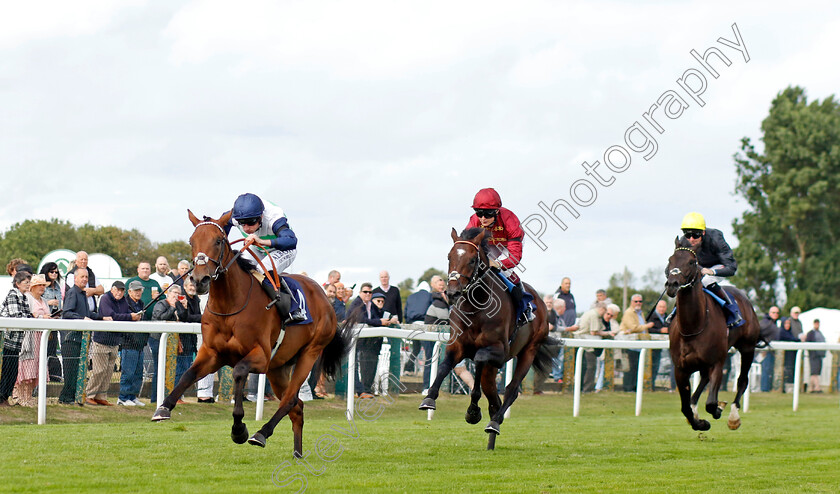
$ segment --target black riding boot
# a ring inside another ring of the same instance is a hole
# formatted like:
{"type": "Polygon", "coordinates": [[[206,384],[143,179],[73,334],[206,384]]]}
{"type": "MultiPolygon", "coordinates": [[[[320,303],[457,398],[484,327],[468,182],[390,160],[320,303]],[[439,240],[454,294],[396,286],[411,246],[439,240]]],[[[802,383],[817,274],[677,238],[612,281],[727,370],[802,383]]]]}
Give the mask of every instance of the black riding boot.
{"type": "Polygon", "coordinates": [[[744,322],[737,304],[733,302],[728,293],[719,285],[716,282],[706,287],[706,288],[724,301],[723,307],[728,312],[727,317],[727,326],[731,328],[737,327],[743,324],[744,322]]]}
{"type": "MultiPolygon", "coordinates": [[[[300,306],[297,310],[289,312],[289,321],[293,322],[297,322],[306,320],[306,313],[300,306]]],[[[281,275],[280,280],[280,285],[282,290],[292,298],[296,300],[296,297],[293,295],[284,278],[281,275]]]]}
{"type": "MultiPolygon", "coordinates": [[[[511,291],[511,295],[513,300],[516,311],[519,312],[521,305],[522,307],[523,289],[521,282],[516,284],[515,284],[511,291]]],[[[517,320],[517,326],[521,326],[533,320],[535,316],[532,311],[530,304],[527,304],[517,320]]]]}

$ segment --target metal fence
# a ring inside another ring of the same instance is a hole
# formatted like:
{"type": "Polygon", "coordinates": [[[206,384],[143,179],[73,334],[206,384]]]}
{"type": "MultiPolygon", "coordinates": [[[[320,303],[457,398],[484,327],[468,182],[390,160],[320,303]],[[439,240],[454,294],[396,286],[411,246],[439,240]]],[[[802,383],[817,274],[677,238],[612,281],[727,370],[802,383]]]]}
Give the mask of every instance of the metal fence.
{"type": "MultiPolygon", "coordinates": [[[[158,350],[158,376],[165,376],[168,334],[200,334],[200,323],[150,322],[142,321],[134,322],[0,318],[0,326],[6,330],[42,331],[38,369],[38,424],[46,423],[47,385],[48,375],[47,366],[49,333],[55,331],[79,331],[83,332],[102,331],[125,333],[162,333],[158,350]]],[[[644,391],[644,371],[648,351],[655,349],[668,349],[668,341],[660,340],[643,341],[578,339],[566,338],[564,342],[566,347],[575,349],[573,416],[579,416],[581,399],[581,374],[583,351],[587,348],[622,349],[640,349],[636,391],[636,416],[641,414],[644,391]]],[[[393,328],[357,327],[356,338],[369,338],[382,337],[435,342],[434,356],[438,354],[449,338],[449,333],[439,331],[442,327],[417,324],[408,324],[393,328]]],[[[802,359],[805,350],[840,351],[840,343],[813,343],[773,342],[770,349],[796,351],[796,362],[792,397],[794,412],[798,409],[802,375],[802,359]]],[[[356,341],[354,337],[348,356],[348,372],[351,377],[347,379],[347,418],[351,420],[355,404],[356,341]]],[[[260,374],[256,406],[256,420],[261,420],[264,408],[265,374],[260,374]]],[[[162,377],[157,380],[157,406],[161,405],[165,397],[165,381],[162,377]]],[[[431,376],[437,374],[438,358],[431,358],[431,376]]],[[[509,361],[506,367],[506,385],[512,374],[513,361],[509,361]]],[[[748,394],[744,404],[744,411],[748,410],[748,394]]],[[[428,419],[432,418],[433,412],[429,411],[428,419]]]]}

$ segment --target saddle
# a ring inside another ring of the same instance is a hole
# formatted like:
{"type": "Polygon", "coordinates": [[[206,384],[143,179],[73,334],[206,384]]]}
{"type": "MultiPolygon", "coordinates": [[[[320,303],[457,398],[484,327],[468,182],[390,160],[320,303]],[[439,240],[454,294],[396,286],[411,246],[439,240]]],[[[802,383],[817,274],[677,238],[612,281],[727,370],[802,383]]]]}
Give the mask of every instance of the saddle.
{"type": "Polygon", "coordinates": [[[303,291],[298,283],[292,278],[280,274],[281,284],[285,284],[289,291],[287,292],[282,289],[278,291],[274,287],[267,279],[265,275],[257,271],[251,271],[251,274],[258,280],[271,301],[266,307],[268,311],[273,305],[281,317],[284,326],[313,322],[311,316],[307,309],[303,291]]]}

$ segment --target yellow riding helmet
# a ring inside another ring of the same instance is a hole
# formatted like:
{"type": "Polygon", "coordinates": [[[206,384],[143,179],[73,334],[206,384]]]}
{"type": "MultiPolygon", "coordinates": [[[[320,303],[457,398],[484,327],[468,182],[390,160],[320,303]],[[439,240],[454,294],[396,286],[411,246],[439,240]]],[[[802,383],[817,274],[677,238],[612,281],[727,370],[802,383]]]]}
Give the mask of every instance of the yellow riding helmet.
{"type": "Polygon", "coordinates": [[[681,229],[686,230],[686,229],[697,230],[706,230],[706,225],[705,220],[702,214],[695,212],[690,212],[684,216],[682,222],[681,229]]]}

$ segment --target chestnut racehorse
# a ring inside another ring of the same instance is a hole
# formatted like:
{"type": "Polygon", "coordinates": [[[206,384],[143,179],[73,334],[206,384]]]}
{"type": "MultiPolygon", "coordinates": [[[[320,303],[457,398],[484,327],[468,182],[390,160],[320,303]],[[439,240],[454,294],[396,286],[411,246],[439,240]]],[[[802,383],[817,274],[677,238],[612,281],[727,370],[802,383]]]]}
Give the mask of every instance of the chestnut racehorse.
{"type": "MultiPolygon", "coordinates": [[[[468,357],[475,362],[475,384],[465,418],[468,423],[475,424],[481,420],[481,412],[478,403],[483,389],[488,402],[491,419],[485,429],[489,436],[487,449],[493,449],[505,413],[518,396],[520,384],[533,364],[541,370],[550,370],[551,356],[539,347],[544,343],[558,343],[548,337],[546,304],[536,303],[535,319],[516,330],[516,309],[506,288],[494,270],[490,269],[487,250],[486,229],[473,228],[464,231],[459,237],[453,228],[451,234],[454,244],[449,253],[449,279],[446,292],[451,305],[450,318],[451,332],[444,358],[434,382],[420,406],[420,410],[434,410],[440,387],[444,379],[458,362],[468,357]],[[511,382],[506,386],[503,403],[499,398],[496,385],[496,375],[505,362],[515,357],[517,361],[511,382]]],[[[533,288],[526,284],[522,287],[537,300],[541,299],[533,288]]]]}
{"type": "Polygon", "coordinates": [[[329,377],[334,377],[340,369],[340,362],[349,347],[349,331],[338,330],[335,313],[321,287],[306,276],[288,275],[299,283],[305,294],[306,304],[312,315],[312,323],[292,325],[284,328],[278,311],[268,304],[272,301],[249,272],[254,266],[235,255],[223,228],[230,220],[230,211],[217,220],[206,217],[201,221],[188,209],[189,219],[196,228],[190,239],[195,267],[192,276],[199,294],[210,293],[201,322],[203,342],[193,363],[154,414],[152,421],[167,420],[184,391],[198,380],[226,365],[233,367],[234,393],[233,424],[230,437],[238,444],[247,442],[263,447],[283,416],[289,415],[294,436],[294,455],[300,458],[302,454],[303,403],[298,397],[299,389],[318,358],[322,357],[322,371],[329,377]],[[279,401],[278,409],[268,422],[250,438],[244,421],[243,396],[247,378],[252,373],[265,373],[279,401]],[[282,333],[282,342],[272,355],[274,348],[282,333]]]}
{"type": "Polygon", "coordinates": [[[722,382],[722,371],[730,347],[735,347],[741,354],[741,369],[737,384],[737,391],[727,423],[730,429],[737,429],[741,423],[739,413],[741,397],[747,388],[750,370],[760,333],[759,322],[751,303],[741,291],[732,287],[725,287],[733,301],[737,303],[745,321],[740,327],[728,329],[722,307],[704,292],[700,265],[697,260],[696,249],[677,238],[674,251],[666,269],[666,291],[670,297],[676,296],[676,316],[669,329],[670,353],[675,371],[675,377],[681,400],[681,410],[694,430],[708,431],[711,423],[698,417],[697,403],[707,384],[711,384],[706,403],[706,411],[716,419],[720,418],[726,403],[718,401],[718,395],[722,382]],[[701,382],[692,396],[690,385],[690,375],[695,371],[700,371],[701,382]]]}

